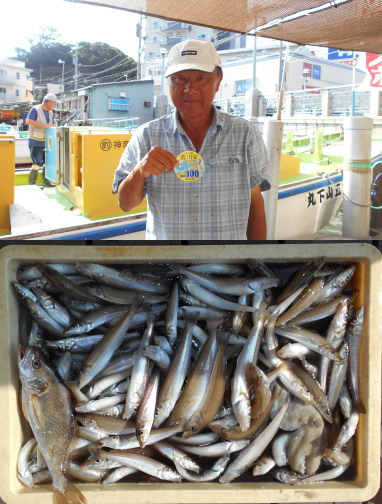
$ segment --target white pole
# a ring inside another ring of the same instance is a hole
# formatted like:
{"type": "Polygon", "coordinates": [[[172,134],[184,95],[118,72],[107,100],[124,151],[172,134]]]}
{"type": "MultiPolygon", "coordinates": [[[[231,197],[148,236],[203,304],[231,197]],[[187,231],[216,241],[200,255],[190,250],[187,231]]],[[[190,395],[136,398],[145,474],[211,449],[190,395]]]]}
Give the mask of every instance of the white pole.
{"type": "Polygon", "coordinates": [[[275,234],[277,210],[279,185],[279,181],[281,160],[281,156],[283,133],[283,122],[280,120],[271,118],[264,122],[264,140],[267,150],[271,174],[269,182],[271,187],[265,194],[265,209],[267,224],[267,239],[270,240],[275,239],[275,234]]]}
{"type": "Polygon", "coordinates": [[[357,116],[347,117],[344,121],[344,140],[343,191],[343,213],[342,234],[344,238],[359,239],[369,239],[370,216],[371,166],[371,145],[372,137],[373,121],[370,117],[357,116]]]}

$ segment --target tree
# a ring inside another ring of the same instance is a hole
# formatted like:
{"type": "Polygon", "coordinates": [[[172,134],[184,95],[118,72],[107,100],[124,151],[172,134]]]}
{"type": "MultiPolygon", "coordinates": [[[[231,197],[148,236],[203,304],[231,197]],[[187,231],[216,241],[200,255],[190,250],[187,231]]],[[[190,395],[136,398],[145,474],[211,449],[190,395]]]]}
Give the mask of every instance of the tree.
{"type": "Polygon", "coordinates": [[[74,89],[74,75],[75,69],[74,56],[78,56],[77,88],[99,82],[106,82],[124,80],[126,74],[130,80],[136,78],[136,70],[137,64],[134,59],[127,56],[120,50],[102,42],[91,43],[87,42],[80,42],[76,45],[64,43],[59,41],[61,37],[55,28],[46,26],[39,28],[39,34],[29,40],[31,45],[29,51],[21,48],[16,48],[18,59],[25,61],[26,67],[31,69],[31,75],[35,80],[35,84],[45,86],[49,82],[61,82],[63,68],[65,69],[64,80],[66,90],[74,89]],[[58,63],[59,59],[65,62],[65,67],[58,63]]]}

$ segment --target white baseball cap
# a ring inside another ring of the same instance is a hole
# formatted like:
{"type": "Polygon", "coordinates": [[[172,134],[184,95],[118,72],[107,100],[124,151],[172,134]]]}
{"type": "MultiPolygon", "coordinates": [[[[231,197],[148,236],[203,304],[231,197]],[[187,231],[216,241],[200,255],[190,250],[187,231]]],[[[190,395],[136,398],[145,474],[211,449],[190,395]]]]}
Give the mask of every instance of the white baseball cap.
{"type": "Polygon", "coordinates": [[[187,70],[197,70],[209,73],[214,71],[216,66],[222,67],[219,56],[214,46],[210,42],[195,40],[186,40],[186,41],[179,43],[172,47],[169,53],[166,66],[165,76],[167,77],[176,73],[187,70]]]}
{"type": "Polygon", "coordinates": [[[43,99],[44,102],[50,101],[58,103],[60,103],[55,94],[51,93],[49,93],[45,95],[43,99]]]}

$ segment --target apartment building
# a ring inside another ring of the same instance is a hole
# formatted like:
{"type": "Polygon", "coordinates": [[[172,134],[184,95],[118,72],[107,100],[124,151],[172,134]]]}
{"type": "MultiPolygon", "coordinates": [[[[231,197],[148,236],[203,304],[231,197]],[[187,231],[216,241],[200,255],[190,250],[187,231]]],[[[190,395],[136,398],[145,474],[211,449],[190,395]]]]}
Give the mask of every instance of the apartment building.
{"type": "Polygon", "coordinates": [[[19,103],[33,100],[33,96],[32,92],[33,88],[33,82],[30,78],[31,69],[25,68],[25,62],[20,61],[12,58],[5,58],[0,60],[0,103],[19,103]]]}

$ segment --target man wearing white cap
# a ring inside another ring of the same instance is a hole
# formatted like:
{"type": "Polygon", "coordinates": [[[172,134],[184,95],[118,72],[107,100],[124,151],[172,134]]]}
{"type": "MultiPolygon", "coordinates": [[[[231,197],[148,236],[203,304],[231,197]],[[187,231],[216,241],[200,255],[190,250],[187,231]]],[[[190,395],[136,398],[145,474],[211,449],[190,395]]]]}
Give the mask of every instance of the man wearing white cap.
{"type": "Polygon", "coordinates": [[[269,166],[264,143],[257,128],[244,119],[221,112],[212,104],[222,79],[222,70],[218,54],[210,42],[188,40],[173,47],[169,54],[165,75],[168,79],[170,96],[175,108],[175,112],[145,124],[138,128],[124,151],[114,177],[113,191],[118,193],[121,210],[130,211],[147,196],[147,239],[174,240],[251,240],[266,239],[266,224],[263,199],[260,186],[263,180],[269,180],[269,166]]]}
{"type": "Polygon", "coordinates": [[[56,95],[49,93],[44,96],[42,104],[32,107],[25,122],[29,125],[28,136],[28,144],[33,165],[32,166],[29,175],[29,184],[33,185],[37,183],[38,172],[39,168],[42,168],[42,173],[43,185],[47,187],[51,187],[55,186],[45,177],[45,144],[46,128],[53,127],[55,126],[55,122],[53,114],[53,110],[58,102],[56,95]]]}

